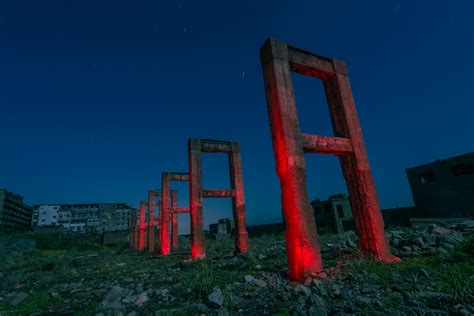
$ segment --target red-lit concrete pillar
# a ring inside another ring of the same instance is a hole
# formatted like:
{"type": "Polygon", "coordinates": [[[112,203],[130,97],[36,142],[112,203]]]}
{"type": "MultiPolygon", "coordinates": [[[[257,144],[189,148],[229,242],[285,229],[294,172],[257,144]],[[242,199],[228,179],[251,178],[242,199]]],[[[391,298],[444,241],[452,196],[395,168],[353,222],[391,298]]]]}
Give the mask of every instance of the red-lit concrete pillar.
{"type": "Polygon", "coordinates": [[[170,196],[171,192],[170,187],[170,173],[162,173],[162,187],[161,194],[162,192],[161,205],[161,255],[167,255],[171,252],[170,241],[170,196]]]}
{"type": "Polygon", "coordinates": [[[234,190],[234,196],[232,199],[233,214],[235,225],[235,245],[237,253],[246,253],[248,246],[248,239],[246,227],[245,197],[244,192],[242,168],[242,164],[240,152],[240,147],[239,143],[233,142],[231,145],[231,151],[229,154],[229,162],[231,189],[234,190]]]}
{"type": "Polygon", "coordinates": [[[175,250],[179,248],[179,244],[178,223],[178,203],[177,190],[171,190],[172,208],[172,216],[171,214],[172,220],[171,218],[172,226],[172,249],[175,250]]]}
{"type": "Polygon", "coordinates": [[[161,251],[161,230],[162,232],[161,225],[161,214],[162,216],[161,207],[161,201],[157,201],[157,205],[159,212],[158,218],[156,218],[156,227],[157,225],[156,240],[157,247],[159,251],[160,253],[161,251]]]}
{"type": "Polygon", "coordinates": [[[372,257],[387,262],[397,262],[401,260],[392,254],[384,233],[384,224],[377,197],[374,183],[364,141],[357,114],[345,63],[337,60],[332,61],[340,71],[323,82],[333,123],[334,133],[351,140],[352,146],[352,152],[347,155],[340,156],[340,161],[349,192],[352,210],[356,225],[361,250],[372,257]]]}
{"type": "Polygon", "coordinates": [[[333,154],[339,157],[350,195],[351,204],[362,251],[373,258],[389,262],[400,261],[392,255],[384,234],[384,226],[361,130],[349,82],[347,70],[344,62],[310,53],[290,46],[280,41],[268,39],[262,47],[260,53],[263,68],[267,101],[277,172],[280,178],[284,216],[287,225],[286,237],[291,279],[302,281],[312,272],[316,272],[322,268],[321,260],[315,239],[316,230],[306,191],[305,164],[303,153],[316,153],[333,154]],[[323,80],[335,136],[327,136],[302,134],[299,129],[290,71],[294,71],[323,80]]]}
{"type": "Polygon", "coordinates": [[[189,179],[190,216],[191,220],[191,256],[193,260],[200,259],[205,257],[205,240],[203,227],[202,206],[202,180],[201,157],[201,143],[199,139],[189,139],[188,144],[189,179]]]}
{"type": "Polygon", "coordinates": [[[137,209],[135,209],[134,234],[134,250],[138,250],[139,248],[139,229],[140,231],[139,224],[139,217],[140,215],[138,207],[137,209]]]}
{"type": "Polygon", "coordinates": [[[303,281],[313,273],[318,273],[322,271],[323,267],[317,236],[316,227],[313,211],[311,207],[306,186],[306,168],[303,148],[302,146],[303,140],[299,129],[299,125],[288,58],[288,50],[285,43],[270,40],[265,43],[261,49],[260,55],[263,69],[268,109],[277,174],[280,180],[282,206],[286,229],[285,234],[289,268],[289,276],[292,280],[303,281]]]}
{"type": "Polygon", "coordinates": [[[148,191],[148,252],[154,252],[155,248],[155,215],[154,217],[155,209],[155,199],[156,191],[152,189],[148,191]]]}
{"type": "Polygon", "coordinates": [[[145,248],[146,244],[146,224],[145,215],[146,210],[147,202],[143,201],[140,201],[140,212],[139,233],[139,243],[138,250],[139,252],[143,252],[145,248]]]}
{"type": "Polygon", "coordinates": [[[135,212],[131,211],[130,213],[129,220],[129,235],[130,249],[133,250],[134,248],[134,236],[135,218],[135,212]]]}

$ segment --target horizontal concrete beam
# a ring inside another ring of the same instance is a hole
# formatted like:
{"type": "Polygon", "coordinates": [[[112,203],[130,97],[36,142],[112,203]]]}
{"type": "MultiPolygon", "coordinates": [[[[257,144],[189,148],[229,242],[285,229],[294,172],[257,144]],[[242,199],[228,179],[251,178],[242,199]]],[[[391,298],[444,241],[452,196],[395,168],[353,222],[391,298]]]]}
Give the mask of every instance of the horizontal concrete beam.
{"type": "Polygon", "coordinates": [[[170,174],[170,181],[189,181],[189,175],[188,173],[180,172],[173,172],[171,173],[170,174]]]}
{"type": "Polygon", "coordinates": [[[156,196],[161,196],[161,191],[157,190],[149,190],[149,192],[153,194],[156,198],[156,196]]]}
{"type": "Polygon", "coordinates": [[[231,143],[229,142],[217,142],[205,141],[201,140],[201,151],[204,152],[215,152],[230,153],[231,151],[231,143]]]}
{"type": "Polygon", "coordinates": [[[188,213],[190,212],[189,207],[177,207],[175,208],[171,208],[171,211],[175,213],[188,213]]]}
{"type": "Polygon", "coordinates": [[[234,197],[235,195],[235,194],[234,190],[229,189],[227,190],[213,189],[211,190],[202,190],[203,197],[215,198],[228,197],[234,197]]]}
{"type": "Polygon", "coordinates": [[[345,138],[305,134],[302,134],[303,138],[303,147],[305,153],[319,153],[340,155],[344,155],[353,152],[351,140],[345,138]]]}

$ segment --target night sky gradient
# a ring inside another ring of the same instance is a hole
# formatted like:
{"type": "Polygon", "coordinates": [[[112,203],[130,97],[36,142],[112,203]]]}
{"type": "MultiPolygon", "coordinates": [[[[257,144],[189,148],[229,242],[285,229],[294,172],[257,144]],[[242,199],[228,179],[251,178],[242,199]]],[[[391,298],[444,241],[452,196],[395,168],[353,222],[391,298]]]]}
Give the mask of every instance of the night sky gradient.
{"type": "MultiPolygon", "coordinates": [[[[192,1],[188,0],[158,1],[15,1],[0,1],[0,187],[22,194],[29,204],[51,203],[126,202],[137,206],[139,199],[146,200],[148,188],[160,188],[162,171],[187,171],[187,138],[192,137],[240,141],[242,153],[248,224],[275,222],[281,218],[280,191],[274,163],[259,52],[260,47],[268,36],[274,37],[300,48],[346,61],[380,202],[383,208],[411,205],[412,199],[404,168],[474,150],[474,40],[474,1],[468,1],[192,1]]],[[[301,127],[304,132],[332,135],[330,121],[321,81],[293,74],[301,127]]],[[[307,155],[308,188],[312,199],[346,191],[338,161],[334,156],[307,155]]],[[[204,154],[203,179],[205,188],[227,188],[229,184],[226,155],[204,154]]],[[[231,200],[207,200],[204,206],[205,224],[231,215],[231,200]]],[[[181,206],[188,203],[187,184],[174,184],[179,191],[181,206]]],[[[188,232],[187,215],[180,215],[181,232],[188,232]]]]}

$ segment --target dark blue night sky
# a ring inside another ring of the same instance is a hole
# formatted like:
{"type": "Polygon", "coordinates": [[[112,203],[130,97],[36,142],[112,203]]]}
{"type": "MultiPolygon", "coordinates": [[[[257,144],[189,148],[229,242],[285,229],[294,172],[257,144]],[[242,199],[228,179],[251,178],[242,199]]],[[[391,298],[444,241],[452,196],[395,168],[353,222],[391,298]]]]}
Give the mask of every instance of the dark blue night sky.
{"type": "MultiPolygon", "coordinates": [[[[161,171],[187,171],[187,137],[241,141],[247,208],[247,223],[254,224],[277,220],[281,215],[279,183],[275,171],[258,48],[270,36],[283,40],[294,46],[346,61],[382,208],[411,205],[412,198],[403,168],[474,150],[474,37],[474,2],[470,1],[206,1],[175,0],[169,1],[14,1],[0,2],[0,187],[22,194],[28,203],[125,202],[137,205],[151,187],[160,188],[161,171]]],[[[332,134],[321,82],[294,74],[294,82],[302,131],[323,134],[332,134]]],[[[331,156],[307,155],[310,199],[346,191],[337,158],[331,156]]],[[[205,188],[228,187],[227,161],[225,155],[205,155],[203,163],[205,188]]],[[[205,200],[205,224],[231,214],[231,201],[205,200]]],[[[187,185],[179,184],[181,206],[187,202],[187,185]]]]}

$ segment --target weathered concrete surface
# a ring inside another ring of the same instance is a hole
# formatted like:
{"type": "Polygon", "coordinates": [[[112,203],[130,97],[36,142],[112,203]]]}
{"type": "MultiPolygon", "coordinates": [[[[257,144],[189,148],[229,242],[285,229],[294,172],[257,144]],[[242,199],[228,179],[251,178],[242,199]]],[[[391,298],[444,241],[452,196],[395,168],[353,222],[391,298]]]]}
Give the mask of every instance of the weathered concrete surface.
{"type": "Polygon", "coordinates": [[[170,254],[171,250],[170,235],[170,229],[171,231],[170,224],[171,213],[170,211],[171,203],[170,199],[171,195],[170,182],[170,177],[171,177],[170,173],[162,173],[162,189],[161,212],[161,255],[165,256],[170,254]]]}
{"type": "Polygon", "coordinates": [[[171,245],[173,250],[174,250],[178,249],[179,245],[179,240],[178,235],[179,237],[178,230],[178,212],[176,212],[176,210],[178,206],[178,199],[177,190],[173,190],[171,191],[171,195],[172,203],[171,201],[172,206],[171,225],[172,238],[171,245]]]}
{"type": "Polygon", "coordinates": [[[384,235],[384,224],[377,198],[362,134],[349,81],[346,67],[343,61],[316,55],[290,46],[278,40],[268,39],[260,50],[261,61],[263,69],[268,111],[277,173],[280,179],[282,201],[286,230],[287,249],[289,264],[289,275],[291,279],[302,282],[310,275],[320,272],[323,268],[317,237],[314,215],[310,206],[306,184],[306,169],[304,153],[317,153],[334,154],[339,157],[350,195],[352,209],[362,251],[373,258],[388,262],[399,261],[391,253],[384,235]],[[300,132],[292,80],[291,71],[323,80],[335,136],[307,135],[300,132]]]}
{"type": "Polygon", "coordinates": [[[158,223],[160,223],[159,219],[159,214],[157,220],[155,217],[155,211],[158,207],[158,215],[160,212],[161,201],[156,202],[156,197],[161,197],[161,191],[156,190],[151,188],[148,192],[148,231],[147,238],[148,248],[148,252],[154,252],[156,247],[157,241],[159,246],[161,238],[158,231],[158,236],[154,233],[158,226],[159,227],[158,223]]]}
{"type": "Polygon", "coordinates": [[[243,185],[242,167],[239,143],[233,142],[197,139],[189,139],[188,146],[190,197],[191,229],[191,256],[193,260],[205,257],[205,242],[204,238],[202,209],[204,197],[231,197],[232,201],[235,226],[235,245],[237,253],[245,253],[248,247],[247,234],[245,222],[245,201],[243,185]],[[227,153],[229,158],[229,165],[231,189],[223,189],[206,190],[202,188],[202,171],[201,152],[216,152],[227,153]]]}
{"type": "Polygon", "coordinates": [[[146,233],[147,228],[146,217],[145,213],[146,213],[147,202],[143,201],[140,201],[139,218],[139,222],[138,243],[138,251],[142,253],[145,249],[146,245],[146,241],[147,231],[146,233]]]}
{"type": "Polygon", "coordinates": [[[177,249],[179,245],[178,230],[178,213],[189,212],[189,208],[183,207],[178,207],[178,199],[177,190],[171,190],[171,181],[189,181],[189,174],[182,172],[166,172],[162,174],[162,192],[161,215],[161,255],[167,255],[173,250],[177,249]]]}

